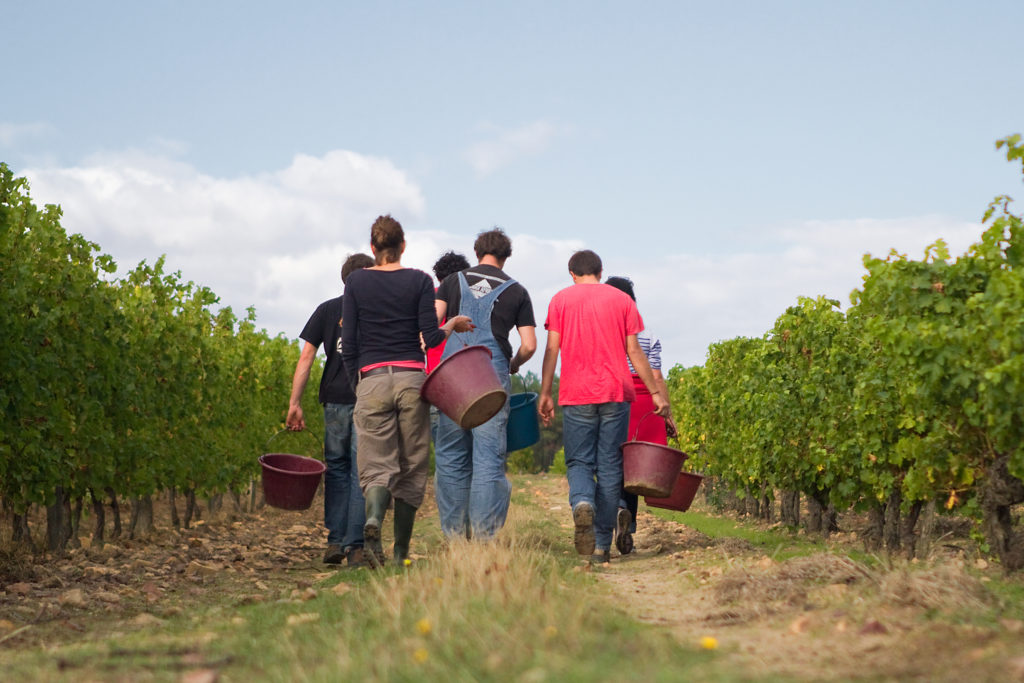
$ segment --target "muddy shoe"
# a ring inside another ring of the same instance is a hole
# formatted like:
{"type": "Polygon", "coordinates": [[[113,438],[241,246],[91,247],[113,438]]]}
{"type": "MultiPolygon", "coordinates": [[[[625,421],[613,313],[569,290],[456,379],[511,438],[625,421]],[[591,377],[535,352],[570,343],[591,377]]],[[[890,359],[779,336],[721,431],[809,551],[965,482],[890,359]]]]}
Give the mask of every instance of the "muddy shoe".
{"type": "Polygon", "coordinates": [[[347,565],[351,568],[364,567],[367,563],[365,559],[364,552],[362,547],[352,547],[347,550],[346,557],[347,565]]]}
{"type": "Polygon", "coordinates": [[[610,550],[604,550],[602,551],[598,551],[591,555],[591,559],[590,561],[592,565],[610,564],[610,550]]]}
{"type": "Polygon", "coordinates": [[[340,564],[345,557],[345,552],[339,544],[329,544],[323,557],[323,562],[326,564],[340,564]]]}
{"type": "Polygon", "coordinates": [[[363,529],[364,543],[364,557],[371,568],[376,569],[383,568],[386,562],[381,540],[381,528],[391,497],[389,490],[385,487],[376,486],[368,488],[365,495],[366,505],[366,521],[363,529]]]}
{"type": "Polygon", "coordinates": [[[585,501],[577,504],[573,509],[573,518],[575,527],[574,538],[575,549],[579,555],[590,555],[594,552],[596,541],[593,524],[594,510],[591,503],[585,501]]]}
{"type": "Polygon", "coordinates": [[[634,547],[633,537],[629,530],[630,525],[632,521],[632,517],[628,509],[624,508],[619,508],[617,513],[615,535],[615,545],[621,555],[626,555],[632,552],[634,547]]]}
{"type": "Polygon", "coordinates": [[[363,556],[369,567],[375,569],[379,569],[385,567],[385,557],[382,545],[380,528],[379,524],[374,524],[373,520],[367,522],[363,530],[364,541],[363,556]]]}

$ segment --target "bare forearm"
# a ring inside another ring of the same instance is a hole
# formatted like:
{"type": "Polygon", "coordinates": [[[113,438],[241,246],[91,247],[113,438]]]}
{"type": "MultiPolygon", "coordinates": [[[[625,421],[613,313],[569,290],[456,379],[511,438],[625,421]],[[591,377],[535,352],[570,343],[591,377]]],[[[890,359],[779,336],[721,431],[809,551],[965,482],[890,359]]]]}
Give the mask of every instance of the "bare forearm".
{"type": "Polygon", "coordinates": [[[541,395],[550,395],[552,390],[553,380],[559,352],[559,348],[551,348],[549,345],[545,350],[542,366],[542,374],[541,395]]]}
{"type": "Polygon", "coordinates": [[[296,368],[295,372],[293,376],[291,393],[290,398],[290,405],[299,405],[310,375],[311,364],[305,364],[300,361],[296,368]]]}

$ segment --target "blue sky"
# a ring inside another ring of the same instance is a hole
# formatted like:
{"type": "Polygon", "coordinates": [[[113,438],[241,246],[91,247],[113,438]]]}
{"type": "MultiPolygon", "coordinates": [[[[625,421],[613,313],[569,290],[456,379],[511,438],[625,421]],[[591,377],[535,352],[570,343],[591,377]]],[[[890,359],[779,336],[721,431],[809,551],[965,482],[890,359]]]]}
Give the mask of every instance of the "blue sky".
{"type": "Polygon", "coordinates": [[[369,220],[391,211],[408,230],[407,264],[425,268],[447,247],[470,253],[475,233],[499,224],[515,239],[507,270],[530,288],[541,323],[549,296],[568,283],[564,265],[574,248],[591,247],[603,256],[607,273],[633,276],[645,321],[664,342],[667,363],[699,364],[709,343],[738,335],[761,335],[798,295],[828,294],[845,302],[860,280],[862,254],[898,248],[917,256],[940,235],[960,252],[980,234],[979,217],[994,194],[1019,194],[1021,178],[994,149],[994,140],[1024,128],[1024,56],[1013,34],[1024,22],[1021,2],[306,3],[220,2],[89,3],[39,2],[4,7],[7,65],[0,103],[0,159],[30,178],[37,201],[63,204],[66,228],[86,234],[125,266],[167,253],[169,266],[210,287],[237,309],[254,303],[267,330],[295,337],[315,303],[338,293],[337,266],[347,253],[366,249],[369,220]]]}

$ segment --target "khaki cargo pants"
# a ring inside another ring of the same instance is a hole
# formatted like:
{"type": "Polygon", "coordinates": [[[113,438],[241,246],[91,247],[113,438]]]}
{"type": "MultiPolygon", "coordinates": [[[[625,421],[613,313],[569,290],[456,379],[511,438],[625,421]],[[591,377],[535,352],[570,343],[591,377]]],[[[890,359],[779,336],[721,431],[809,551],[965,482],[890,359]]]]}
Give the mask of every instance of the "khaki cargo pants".
{"type": "Polygon", "coordinates": [[[361,489],[365,493],[369,487],[386,486],[394,497],[418,508],[423,501],[429,466],[429,404],[420,397],[420,389],[425,380],[424,372],[382,372],[362,379],[355,390],[357,399],[353,415],[357,436],[357,462],[361,489]]]}

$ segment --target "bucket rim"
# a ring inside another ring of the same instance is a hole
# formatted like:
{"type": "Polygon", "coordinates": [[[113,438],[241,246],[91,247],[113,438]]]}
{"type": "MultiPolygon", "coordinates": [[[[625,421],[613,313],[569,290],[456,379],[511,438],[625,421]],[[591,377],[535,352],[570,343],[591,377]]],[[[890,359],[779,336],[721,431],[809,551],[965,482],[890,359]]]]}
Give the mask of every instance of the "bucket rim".
{"type": "Polygon", "coordinates": [[[680,449],[675,448],[666,444],[661,444],[653,442],[638,440],[633,439],[622,443],[620,447],[632,446],[630,445],[655,446],[682,454],[684,457],[688,458],[688,454],[680,449]]]}
{"type": "Polygon", "coordinates": [[[450,356],[444,359],[428,373],[421,389],[421,394],[425,391],[427,386],[431,383],[431,379],[436,376],[439,370],[452,359],[468,351],[482,350],[486,352],[489,357],[493,358],[493,352],[486,345],[477,344],[475,345],[468,345],[463,348],[456,351],[450,356]]]}
{"type": "Polygon", "coordinates": [[[326,470],[326,466],[322,461],[306,456],[296,454],[275,452],[273,453],[264,453],[257,459],[261,467],[267,470],[292,476],[321,476],[326,470]],[[272,455],[283,455],[310,461],[316,463],[319,467],[318,471],[299,471],[282,469],[269,464],[264,458],[272,455]]]}

